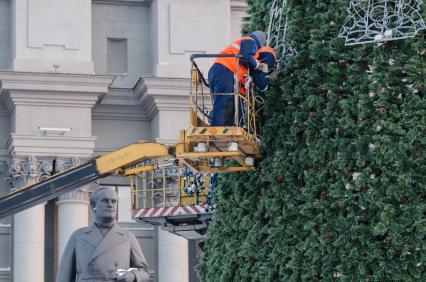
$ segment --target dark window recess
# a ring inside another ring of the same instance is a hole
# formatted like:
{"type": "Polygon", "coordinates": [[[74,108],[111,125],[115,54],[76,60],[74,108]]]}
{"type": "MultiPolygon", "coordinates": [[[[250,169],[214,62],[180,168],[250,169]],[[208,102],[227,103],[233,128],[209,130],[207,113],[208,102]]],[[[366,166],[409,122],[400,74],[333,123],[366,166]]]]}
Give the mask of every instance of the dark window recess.
{"type": "Polygon", "coordinates": [[[127,39],[117,38],[107,38],[107,69],[108,73],[113,74],[127,74],[127,39]]]}

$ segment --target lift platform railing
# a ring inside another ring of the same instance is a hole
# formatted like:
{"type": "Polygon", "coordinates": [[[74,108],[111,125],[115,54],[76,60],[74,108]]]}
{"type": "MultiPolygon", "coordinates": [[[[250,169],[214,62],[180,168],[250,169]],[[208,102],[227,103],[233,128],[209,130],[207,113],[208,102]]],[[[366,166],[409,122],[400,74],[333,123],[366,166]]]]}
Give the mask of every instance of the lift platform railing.
{"type": "Polygon", "coordinates": [[[199,127],[208,126],[210,123],[210,113],[211,105],[213,105],[213,97],[216,95],[231,95],[235,97],[234,108],[235,106],[234,126],[243,128],[251,135],[258,137],[258,124],[255,93],[254,93],[249,70],[247,75],[245,84],[241,85],[238,78],[241,70],[240,67],[240,60],[244,58],[244,55],[234,54],[193,54],[190,58],[192,66],[191,67],[191,73],[190,102],[191,126],[194,127],[199,127]],[[236,58],[237,62],[237,70],[234,76],[234,93],[213,93],[207,89],[209,85],[207,81],[196,62],[196,59],[203,58],[236,58]],[[242,91],[243,87],[245,91],[242,91]]]}
{"type": "Polygon", "coordinates": [[[170,207],[188,205],[196,205],[203,204],[207,199],[210,181],[210,175],[201,175],[200,177],[202,183],[197,183],[196,180],[197,175],[193,174],[189,175],[185,175],[183,171],[172,171],[165,168],[161,168],[155,171],[145,171],[137,175],[130,175],[129,180],[131,188],[131,203],[132,209],[150,208],[159,207],[170,207]]]}

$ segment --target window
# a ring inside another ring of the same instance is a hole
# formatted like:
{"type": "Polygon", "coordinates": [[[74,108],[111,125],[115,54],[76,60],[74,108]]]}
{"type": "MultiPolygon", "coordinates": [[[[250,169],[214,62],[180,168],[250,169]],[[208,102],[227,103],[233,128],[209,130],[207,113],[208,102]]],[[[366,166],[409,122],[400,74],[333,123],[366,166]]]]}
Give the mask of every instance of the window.
{"type": "Polygon", "coordinates": [[[109,74],[127,74],[127,39],[117,38],[108,38],[107,43],[107,70],[109,74]]]}

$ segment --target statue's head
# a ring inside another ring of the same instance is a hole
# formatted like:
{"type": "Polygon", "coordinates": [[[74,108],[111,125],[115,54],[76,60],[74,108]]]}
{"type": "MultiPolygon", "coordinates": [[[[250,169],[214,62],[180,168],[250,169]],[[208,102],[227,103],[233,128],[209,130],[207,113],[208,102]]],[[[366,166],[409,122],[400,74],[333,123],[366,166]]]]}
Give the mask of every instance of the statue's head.
{"type": "Polygon", "coordinates": [[[116,218],[117,212],[117,206],[118,198],[117,193],[113,187],[99,187],[92,192],[90,202],[91,207],[93,212],[95,216],[95,222],[102,224],[106,224],[114,222],[116,218]]]}

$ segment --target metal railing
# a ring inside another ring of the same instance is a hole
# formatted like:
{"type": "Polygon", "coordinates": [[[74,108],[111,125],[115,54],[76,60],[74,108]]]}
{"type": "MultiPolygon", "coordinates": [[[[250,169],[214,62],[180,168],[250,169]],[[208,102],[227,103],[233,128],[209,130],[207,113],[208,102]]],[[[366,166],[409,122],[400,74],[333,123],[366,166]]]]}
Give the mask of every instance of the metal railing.
{"type": "Polygon", "coordinates": [[[216,95],[231,95],[235,97],[234,107],[235,107],[234,125],[238,127],[242,127],[250,134],[258,137],[258,124],[255,94],[253,90],[253,85],[249,72],[247,75],[245,84],[242,86],[238,79],[240,70],[240,59],[244,58],[244,56],[237,54],[194,54],[190,56],[191,64],[191,83],[189,104],[191,116],[191,125],[194,127],[205,126],[209,126],[210,115],[209,117],[210,103],[206,102],[210,100],[213,105],[213,97],[216,95]],[[210,86],[202,73],[196,62],[196,59],[201,58],[220,58],[223,57],[237,58],[237,70],[234,76],[234,93],[212,93],[206,89],[210,86]],[[245,88],[245,94],[242,94],[241,88],[245,88]]]}
{"type": "Polygon", "coordinates": [[[204,203],[207,199],[208,191],[210,182],[210,178],[207,174],[203,176],[203,187],[196,187],[199,189],[190,193],[187,188],[191,185],[196,175],[185,175],[184,170],[172,170],[164,168],[160,168],[159,170],[150,172],[144,172],[138,175],[129,176],[131,189],[131,205],[132,209],[150,208],[159,207],[167,207],[187,205],[198,204],[204,203]]]}

